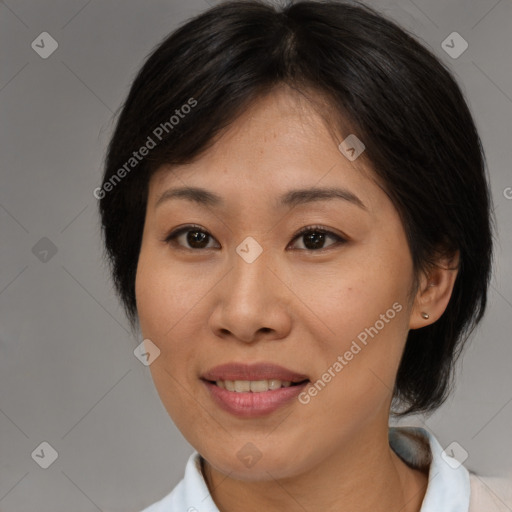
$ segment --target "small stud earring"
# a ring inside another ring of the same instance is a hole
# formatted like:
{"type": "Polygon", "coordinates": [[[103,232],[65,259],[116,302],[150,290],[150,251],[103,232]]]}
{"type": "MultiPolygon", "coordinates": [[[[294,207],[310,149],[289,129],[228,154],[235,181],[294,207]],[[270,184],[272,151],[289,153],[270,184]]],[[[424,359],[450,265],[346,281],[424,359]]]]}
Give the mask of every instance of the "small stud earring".
{"type": "Polygon", "coordinates": [[[422,318],[426,320],[429,319],[429,314],[425,312],[422,312],[421,314],[422,318]]]}

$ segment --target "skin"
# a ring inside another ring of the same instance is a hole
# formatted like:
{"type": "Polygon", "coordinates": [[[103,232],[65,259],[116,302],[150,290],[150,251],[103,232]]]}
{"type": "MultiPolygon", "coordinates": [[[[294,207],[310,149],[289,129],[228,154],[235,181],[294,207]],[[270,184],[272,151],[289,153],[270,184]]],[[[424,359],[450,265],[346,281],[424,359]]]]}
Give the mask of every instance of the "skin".
{"type": "Polygon", "coordinates": [[[246,511],[419,511],[427,484],[426,474],[410,468],[390,450],[387,438],[390,405],[397,369],[409,329],[420,328],[437,320],[447,306],[457,272],[440,267],[420,276],[416,287],[412,261],[404,229],[397,211],[361,158],[351,163],[339,150],[329,131],[315,109],[303,97],[282,86],[257,101],[218,138],[213,146],[191,164],[162,168],[152,177],[136,279],[136,300],[142,334],[160,348],[160,356],[149,366],[155,385],[167,412],[188,441],[205,458],[204,474],[214,501],[222,512],[238,511],[241,501],[246,511]],[[214,404],[199,377],[206,370],[223,363],[269,361],[307,375],[314,383],[348,349],[358,334],[374,324],[396,302],[403,308],[307,405],[296,400],[264,418],[246,419],[235,417],[214,404]],[[291,207],[276,206],[277,197],[291,188],[333,186],[346,188],[364,202],[364,209],[346,200],[324,200],[291,207]],[[227,202],[223,207],[201,205],[185,199],[168,200],[155,207],[159,196],[169,188],[198,185],[218,194],[227,202]],[[172,229],[194,223],[211,236],[203,243],[208,249],[191,248],[184,233],[172,243],[163,241],[172,229]],[[321,249],[309,249],[304,236],[294,238],[299,229],[317,224],[346,239],[342,244],[327,236],[321,249]],[[235,250],[248,235],[254,238],[264,250],[256,260],[248,264],[235,250]],[[246,468],[236,453],[250,441],[262,456],[255,465],[246,468]],[[421,311],[429,312],[429,320],[421,318],[421,311]]]}

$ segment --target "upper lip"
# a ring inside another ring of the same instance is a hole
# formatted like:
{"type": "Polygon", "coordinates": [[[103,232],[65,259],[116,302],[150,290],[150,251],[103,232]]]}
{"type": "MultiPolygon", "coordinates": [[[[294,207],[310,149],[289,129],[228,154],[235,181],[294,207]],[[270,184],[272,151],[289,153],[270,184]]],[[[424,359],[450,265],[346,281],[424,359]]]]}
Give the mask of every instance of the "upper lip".
{"type": "Polygon", "coordinates": [[[238,380],[250,381],[267,380],[275,379],[276,380],[296,382],[300,382],[305,380],[309,380],[307,376],[272,363],[265,362],[251,364],[233,363],[223,364],[210,369],[202,374],[203,379],[212,381],[223,380],[233,381],[238,380]]]}

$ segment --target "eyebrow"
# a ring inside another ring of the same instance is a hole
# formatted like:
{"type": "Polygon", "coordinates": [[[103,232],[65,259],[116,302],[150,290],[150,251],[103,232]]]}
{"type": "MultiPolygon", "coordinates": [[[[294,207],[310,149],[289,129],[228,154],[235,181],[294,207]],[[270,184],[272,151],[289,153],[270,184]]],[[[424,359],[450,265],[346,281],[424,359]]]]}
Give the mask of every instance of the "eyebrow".
{"type": "MultiPolygon", "coordinates": [[[[293,207],[300,204],[305,204],[318,201],[337,199],[343,200],[358,206],[363,210],[367,210],[365,204],[353,193],[346,189],[342,188],[328,187],[320,188],[297,189],[291,190],[285,193],[278,198],[277,205],[293,207]]],[[[224,206],[225,202],[222,197],[208,190],[198,187],[181,187],[167,190],[161,194],[155,204],[155,209],[163,203],[173,199],[184,199],[201,205],[215,207],[224,206]]]]}

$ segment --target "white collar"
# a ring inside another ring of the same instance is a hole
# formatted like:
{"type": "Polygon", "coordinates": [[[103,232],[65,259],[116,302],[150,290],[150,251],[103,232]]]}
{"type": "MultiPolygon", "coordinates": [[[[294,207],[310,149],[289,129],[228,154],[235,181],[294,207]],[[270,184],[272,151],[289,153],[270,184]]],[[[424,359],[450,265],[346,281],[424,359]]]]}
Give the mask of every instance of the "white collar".
{"type": "MultiPolygon", "coordinates": [[[[465,467],[456,463],[448,464],[442,456],[443,449],[434,436],[423,428],[415,427],[390,427],[389,432],[390,447],[409,465],[416,468],[424,468],[429,466],[429,482],[420,512],[468,512],[470,492],[470,486],[469,473],[465,467]]],[[[186,465],[184,477],[174,489],[165,497],[141,512],[168,512],[172,511],[195,512],[220,512],[210,496],[208,488],[201,471],[201,457],[197,451],[190,456],[186,465]]]]}
{"type": "Polygon", "coordinates": [[[443,448],[432,434],[423,428],[415,427],[390,427],[389,432],[390,445],[395,453],[411,466],[420,469],[429,468],[429,481],[420,512],[468,512],[470,499],[470,484],[469,473],[465,467],[443,452],[443,448]]]}

